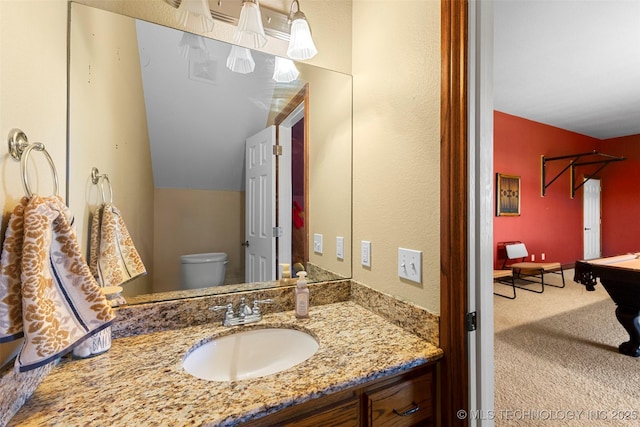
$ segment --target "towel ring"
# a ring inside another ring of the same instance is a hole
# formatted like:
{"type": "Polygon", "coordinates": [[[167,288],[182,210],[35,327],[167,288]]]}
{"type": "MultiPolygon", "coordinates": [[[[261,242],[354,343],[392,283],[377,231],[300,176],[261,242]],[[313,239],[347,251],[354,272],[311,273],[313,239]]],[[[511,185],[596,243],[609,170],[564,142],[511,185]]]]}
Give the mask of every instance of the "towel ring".
{"type": "Polygon", "coordinates": [[[50,155],[46,150],[44,144],[40,143],[29,143],[28,139],[25,133],[19,129],[12,129],[9,134],[9,138],[8,142],[9,146],[9,152],[14,159],[21,162],[21,167],[22,181],[25,192],[28,197],[32,197],[34,195],[31,191],[28,178],[27,163],[29,155],[33,149],[40,151],[44,154],[50,166],[54,183],[54,195],[58,195],[59,186],[57,173],[54,162],[50,155]]]}
{"type": "Polygon", "coordinates": [[[113,204],[113,192],[110,180],[107,174],[100,174],[98,169],[95,167],[93,167],[91,173],[91,180],[94,185],[100,185],[100,190],[103,203],[107,203],[106,200],[104,187],[105,180],[108,186],[109,192],[109,201],[108,203],[113,204]]]}

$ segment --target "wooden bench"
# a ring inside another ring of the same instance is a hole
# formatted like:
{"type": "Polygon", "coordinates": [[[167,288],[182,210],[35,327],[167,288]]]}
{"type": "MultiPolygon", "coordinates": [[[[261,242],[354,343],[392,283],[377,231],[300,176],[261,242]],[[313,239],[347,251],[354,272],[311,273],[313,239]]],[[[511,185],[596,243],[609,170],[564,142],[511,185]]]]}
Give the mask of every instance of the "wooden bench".
{"type": "Polygon", "coordinates": [[[544,277],[546,273],[560,274],[562,277],[562,286],[554,285],[547,283],[547,285],[561,288],[565,288],[565,283],[562,265],[558,262],[538,262],[524,261],[528,256],[528,252],[524,243],[520,242],[514,242],[509,244],[505,244],[506,255],[508,260],[521,259],[521,261],[506,265],[506,259],[504,264],[510,268],[515,279],[541,284],[541,289],[537,290],[519,286],[519,288],[532,292],[540,293],[544,292],[544,288],[545,284],[544,277]],[[531,280],[532,277],[538,280],[531,280]]]}

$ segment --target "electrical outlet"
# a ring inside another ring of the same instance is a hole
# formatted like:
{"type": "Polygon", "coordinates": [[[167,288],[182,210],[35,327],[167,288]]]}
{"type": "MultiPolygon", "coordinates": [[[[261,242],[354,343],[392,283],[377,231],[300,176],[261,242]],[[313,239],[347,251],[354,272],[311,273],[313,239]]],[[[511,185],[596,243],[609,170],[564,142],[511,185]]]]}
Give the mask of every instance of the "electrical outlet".
{"type": "Polygon", "coordinates": [[[421,258],[422,252],[414,250],[399,248],[398,251],[398,273],[399,277],[417,283],[421,283],[421,278],[422,262],[421,258]]]}
{"type": "Polygon", "coordinates": [[[324,253],[323,252],[323,235],[321,234],[316,234],[318,233],[314,234],[314,252],[320,254],[324,253]]]}
{"type": "Polygon", "coordinates": [[[371,267],[371,242],[362,240],[364,241],[361,241],[361,262],[362,266],[369,267],[371,267]]]}
{"type": "Polygon", "coordinates": [[[342,237],[338,236],[337,238],[336,236],[336,258],[340,260],[344,260],[344,237],[342,237]]]}

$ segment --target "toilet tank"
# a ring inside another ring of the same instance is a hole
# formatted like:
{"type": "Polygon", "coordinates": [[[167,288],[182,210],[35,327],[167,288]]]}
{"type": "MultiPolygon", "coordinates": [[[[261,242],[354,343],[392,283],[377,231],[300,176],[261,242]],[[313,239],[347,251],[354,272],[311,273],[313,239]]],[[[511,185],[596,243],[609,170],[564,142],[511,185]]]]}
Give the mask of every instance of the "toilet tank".
{"type": "Polygon", "coordinates": [[[181,285],[182,289],[196,289],[214,286],[219,286],[224,284],[228,254],[224,253],[215,252],[211,253],[188,254],[180,256],[181,262],[181,285]]]}

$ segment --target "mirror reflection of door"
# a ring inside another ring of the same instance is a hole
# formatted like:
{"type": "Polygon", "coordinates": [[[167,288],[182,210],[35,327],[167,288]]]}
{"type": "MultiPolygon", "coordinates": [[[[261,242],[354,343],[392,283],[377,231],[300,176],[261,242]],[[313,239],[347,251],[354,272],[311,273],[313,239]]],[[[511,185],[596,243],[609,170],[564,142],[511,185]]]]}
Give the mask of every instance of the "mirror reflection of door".
{"type": "Polygon", "coordinates": [[[277,127],[277,139],[281,149],[276,168],[272,149],[276,140],[276,128],[272,126],[248,138],[246,142],[246,240],[243,245],[245,249],[245,279],[248,283],[274,280],[282,276],[278,264],[285,263],[293,266],[294,272],[303,269],[306,264],[305,248],[306,244],[305,209],[306,205],[305,190],[305,133],[304,102],[297,105],[293,111],[277,127]],[[275,204],[271,193],[276,190],[277,210],[277,222],[275,204]]]}
{"type": "Polygon", "coordinates": [[[291,264],[291,273],[295,278],[295,273],[300,270],[305,269],[308,261],[308,148],[308,118],[305,113],[305,105],[308,105],[307,85],[287,104],[280,114],[276,117],[275,122],[278,127],[278,143],[282,148],[282,154],[278,160],[278,224],[281,236],[278,240],[278,263],[291,264]]]}
{"type": "Polygon", "coordinates": [[[275,161],[273,149],[276,140],[275,127],[271,126],[246,139],[246,186],[245,195],[246,199],[245,232],[245,279],[246,283],[255,282],[271,281],[276,279],[275,258],[275,239],[273,234],[275,225],[275,161]]]}
{"type": "Polygon", "coordinates": [[[292,265],[292,270],[297,271],[303,268],[306,264],[305,251],[306,237],[306,224],[305,217],[306,211],[305,188],[305,140],[304,131],[305,127],[304,108],[304,103],[300,103],[278,127],[278,140],[283,152],[278,161],[278,222],[281,233],[278,243],[278,262],[292,265]]]}
{"type": "MultiPolygon", "coordinates": [[[[277,253],[276,264],[292,264],[292,253],[291,249],[292,233],[292,213],[291,208],[293,195],[292,174],[292,128],[287,125],[280,124],[277,128],[277,139],[281,152],[277,160],[277,197],[277,221],[279,233],[276,241],[277,253]]],[[[282,278],[282,269],[277,265],[278,278],[282,278]]]]}
{"type": "Polygon", "coordinates": [[[292,238],[291,242],[292,264],[297,271],[296,265],[306,266],[308,259],[306,255],[307,239],[306,219],[307,215],[305,175],[305,128],[304,109],[303,107],[302,116],[294,125],[292,129],[292,142],[291,147],[292,157],[291,161],[292,201],[292,238]]]}

